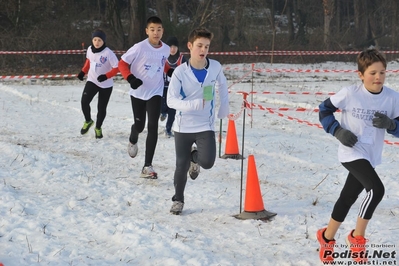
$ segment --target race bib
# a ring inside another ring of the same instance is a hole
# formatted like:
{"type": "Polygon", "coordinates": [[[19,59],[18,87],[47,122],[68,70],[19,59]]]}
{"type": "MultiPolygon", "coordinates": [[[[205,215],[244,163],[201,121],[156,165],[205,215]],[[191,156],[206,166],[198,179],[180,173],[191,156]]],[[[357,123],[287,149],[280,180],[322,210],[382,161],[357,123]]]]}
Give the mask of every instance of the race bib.
{"type": "Polygon", "coordinates": [[[157,72],[158,69],[159,68],[153,65],[152,65],[148,68],[147,72],[147,76],[150,78],[153,78],[157,72]]]}
{"type": "Polygon", "coordinates": [[[213,100],[213,86],[211,85],[207,86],[206,85],[203,89],[203,99],[207,101],[209,101],[213,100]]]}
{"type": "Polygon", "coordinates": [[[365,129],[364,127],[363,133],[360,138],[360,142],[367,144],[373,144],[374,137],[375,135],[375,130],[377,130],[373,127],[366,127],[365,129]]]}

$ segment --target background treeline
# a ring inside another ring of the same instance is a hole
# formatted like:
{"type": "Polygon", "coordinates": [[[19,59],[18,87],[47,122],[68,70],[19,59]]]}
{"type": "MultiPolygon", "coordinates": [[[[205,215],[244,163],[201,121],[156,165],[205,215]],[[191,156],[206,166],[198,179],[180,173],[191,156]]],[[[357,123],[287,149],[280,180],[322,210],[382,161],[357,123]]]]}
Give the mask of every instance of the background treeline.
{"type": "MultiPolygon", "coordinates": [[[[281,50],[361,50],[372,45],[384,50],[398,50],[399,32],[399,0],[393,0],[171,0],[32,0],[28,1],[18,0],[0,0],[0,51],[82,49],[82,42],[85,49],[90,45],[92,29],[101,28],[107,33],[107,45],[113,50],[125,50],[146,37],[144,28],[146,19],[152,15],[158,15],[163,20],[165,29],[164,39],[172,35],[177,36],[181,43],[181,51],[187,51],[185,45],[188,32],[195,27],[204,26],[213,31],[215,35],[211,51],[281,50]]],[[[20,72],[37,73],[53,73],[61,70],[67,71],[81,67],[84,55],[0,55],[0,63],[1,75],[20,72]]],[[[353,56],[289,57],[284,56],[274,57],[274,62],[282,61],[287,62],[314,62],[322,60],[355,60],[353,56]]],[[[265,56],[256,58],[249,56],[219,56],[218,60],[225,62],[240,62],[271,61],[270,57],[265,56]]]]}

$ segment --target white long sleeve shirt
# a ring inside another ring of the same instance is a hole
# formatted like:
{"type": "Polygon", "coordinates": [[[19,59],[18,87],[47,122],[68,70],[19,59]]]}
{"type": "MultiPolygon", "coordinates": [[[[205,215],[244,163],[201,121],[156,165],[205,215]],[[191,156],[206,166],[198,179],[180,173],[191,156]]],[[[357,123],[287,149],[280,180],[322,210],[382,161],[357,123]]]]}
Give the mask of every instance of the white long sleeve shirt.
{"type": "Polygon", "coordinates": [[[217,60],[208,59],[208,64],[206,68],[207,73],[203,83],[200,83],[191,68],[189,62],[182,64],[175,69],[171,78],[167,95],[167,103],[170,108],[176,109],[176,118],[173,127],[174,132],[189,133],[193,133],[214,130],[214,125],[216,114],[216,105],[215,92],[218,91],[220,105],[219,106],[217,117],[221,119],[226,117],[229,113],[229,105],[227,81],[224,75],[221,64],[217,60]],[[204,89],[212,93],[207,93],[208,97],[212,96],[212,100],[206,100],[204,105],[204,89]]]}
{"type": "Polygon", "coordinates": [[[342,110],[341,123],[342,127],[349,130],[358,137],[358,142],[352,147],[347,147],[340,143],[338,150],[338,158],[340,162],[348,162],[360,159],[365,159],[369,161],[373,167],[381,163],[381,159],[384,141],[385,129],[376,128],[372,124],[372,120],[376,111],[382,113],[393,119],[399,116],[399,93],[389,88],[384,86],[382,92],[378,94],[372,94],[362,85],[353,85],[342,89],[337,93],[330,97],[331,103],[337,108],[342,110]]]}
{"type": "Polygon", "coordinates": [[[121,56],[122,60],[130,65],[130,72],[138,79],[142,80],[143,84],[138,88],[136,90],[130,89],[130,95],[143,100],[148,100],[156,95],[163,96],[164,79],[163,76],[165,63],[170,53],[170,47],[164,43],[162,43],[161,47],[156,48],[151,45],[148,38],[133,45],[126,53],[121,56]]]}
{"type": "Polygon", "coordinates": [[[107,47],[103,51],[96,53],[92,52],[91,46],[89,46],[86,53],[86,57],[90,62],[90,66],[89,70],[87,74],[87,80],[92,82],[101,88],[108,88],[113,86],[113,78],[110,78],[102,82],[96,81],[99,75],[105,74],[114,68],[117,68],[119,60],[118,59],[114,52],[107,47]]]}

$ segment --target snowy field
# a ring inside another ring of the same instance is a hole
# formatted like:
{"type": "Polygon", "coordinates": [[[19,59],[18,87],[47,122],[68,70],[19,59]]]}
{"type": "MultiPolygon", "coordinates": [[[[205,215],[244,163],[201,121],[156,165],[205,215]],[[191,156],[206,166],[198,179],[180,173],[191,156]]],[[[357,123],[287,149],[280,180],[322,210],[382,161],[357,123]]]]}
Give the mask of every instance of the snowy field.
{"type": "MultiPolygon", "coordinates": [[[[318,229],[326,225],[347,173],[337,160],[338,140],[319,128],[318,113],[314,111],[330,92],[336,92],[342,87],[358,81],[355,64],[326,62],[322,64],[308,65],[256,64],[255,69],[311,69],[306,74],[294,71],[272,72],[260,71],[247,75],[251,65],[228,65],[225,72],[229,80],[231,113],[237,115],[235,122],[240,152],[243,156],[254,155],[265,209],[278,214],[270,221],[240,220],[232,217],[240,212],[240,189],[243,176],[243,200],[246,190],[247,161],[217,158],[214,167],[209,170],[202,169],[197,181],[188,180],[185,193],[185,206],[181,216],[170,215],[175,159],[173,138],[167,139],[161,133],[166,122],[160,122],[158,143],[153,164],[159,177],[156,181],[138,178],[144,162],[144,146],[146,131],[139,137],[139,156],[132,160],[127,153],[128,138],[133,120],[127,82],[116,81],[103,128],[104,139],[96,140],[93,129],[82,137],[79,132],[84,120],[80,107],[80,98],[85,83],[77,80],[61,81],[32,80],[0,81],[0,261],[6,266],[35,265],[285,265],[320,265],[315,234],[318,229]],[[242,152],[243,118],[241,110],[243,98],[239,91],[256,92],[247,98],[257,108],[246,110],[244,150],[242,152]],[[315,69],[331,70],[324,73],[315,73],[315,69]]],[[[370,251],[396,252],[399,246],[399,146],[395,138],[387,135],[382,164],[376,168],[385,185],[386,193],[368,227],[367,236],[370,251]]],[[[337,252],[345,252],[345,237],[355,225],[360,198],[354,206],[337,234],[337,252]]],[[[388,72],[385,85],[399,91],[399,73],[388,72]]],[[[398,265],[396,257],[370,259],[371,265],[398,265]]],[[[227,126],[226,118],[223,123],[221,154],[224,155],[227,126]]],[[[399,63],[390,63],[387,70],[399,70],[399,63]]],[[[337,258],[341,265],[350,265],[350,259],[337,258]]],[[[97,97],[92,103],[93,118],[95,118],[97,97]]]]}

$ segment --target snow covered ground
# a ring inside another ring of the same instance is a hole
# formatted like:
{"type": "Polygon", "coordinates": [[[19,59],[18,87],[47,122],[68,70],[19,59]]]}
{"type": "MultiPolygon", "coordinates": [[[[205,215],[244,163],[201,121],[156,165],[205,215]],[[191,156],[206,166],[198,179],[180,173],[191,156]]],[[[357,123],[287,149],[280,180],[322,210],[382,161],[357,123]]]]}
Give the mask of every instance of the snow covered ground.
{"type": "MultiPolygon", "coordinates": [[[[225,65],[230,87],[231,113],[239,116],[235,122],[240,151],[245,156],[254,155],[265,209],[278,214],[271,221],[241,220],[232,217],[240,212],[240,186],[244,200],[247,161],[217,158],[214,168],[202,171],[196,181],[188,180],[185,193],[186,201],[182,216],[170,215],[175,159],[173,138],[169,139],[160,134],[153,164],[159,175],[157,181],[138,178],[144,162],[144,145],[146,131],[139,137],[139,156],[131,160],[126,150],[132,119],[127,82],[117,81],[108,107],[108,114],[103,126],[104,139],[94,139],[94,129],[82,137],[79,132],[84,120],[80,107],[80,97],[85,83],[77,81],[0,81],[0,260],[5,266],[36,265],[320,265],[315,234],[318,229],[326,225],[347,173],[337,160],[337,140],[319,128],[318,113],[312,110],[328,97],[327,92],[336,92],[342,87],[359,81],[355,72],[356,65],[348,63],[328,62],[312,65],[255,64],[256,69],[286,69],[281,72],[258,71],[248,75],[249,65],[225,65]],[[238,91],[257,92],[247,98],[257,106],[252,110],[246,110],[244,150],[242,152],[243,114],[239,115],[243,100],[238,91]],[[312,70],[303,74],[293,70],[312,70]],[[315,69],[330,70],[318,74],[315,69]],[[278,108],[289,108],[285,112],[278,108]],[[295,109],[306,108],[304,112],[295,109]]],[[[399,144],[385,145],[382,164],[376,168],[386,187],[386,193],[369,225],[367,236],[370,251],[395,253],[399,246],[399,186],[398,182],[399,156],[399,144]]],[[[355,224],[360,199],[355,204],[337,235],[337,252],[345,252],[345,237],[355,224]]],[[[388,72],[386,85],[399,91],[399,75],[395,72],[388,72]]],[[[398,265],[395,255],[388,258],[372,258],[373,265],[398,265]]],[[[222,156],[225,149],[227,120],[223,120],[222,156]]],[[[387,70],[399,70],[399,63],[390,63],[387,70]]],[[[338,258],[342,265],[350,265],[350,259],[338,258]]],[[[92,102],[92,112],[95,119],[97,98],[92,102]]],[[[386,134],[387,143],[399,141],[386,134]]],[[[160,122],[159,133],[164,129],[164,122],[160,122]]]]}

